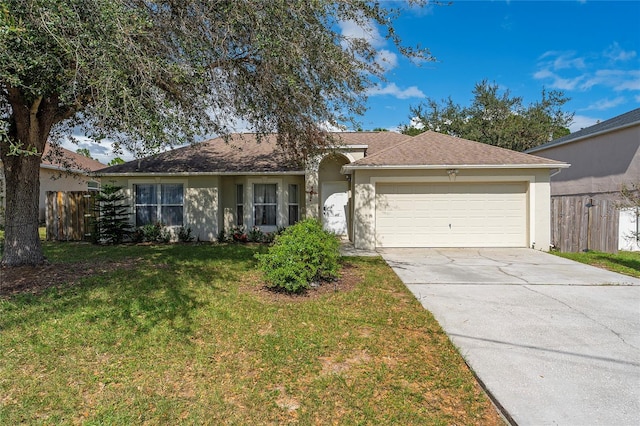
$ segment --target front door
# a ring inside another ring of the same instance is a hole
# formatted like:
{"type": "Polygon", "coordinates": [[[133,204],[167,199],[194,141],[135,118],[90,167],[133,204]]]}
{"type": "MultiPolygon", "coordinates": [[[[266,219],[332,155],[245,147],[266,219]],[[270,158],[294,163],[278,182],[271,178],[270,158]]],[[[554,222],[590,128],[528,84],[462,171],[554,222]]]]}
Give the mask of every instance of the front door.
{"type": "Polygon", "coordinates": [[[322,215],[323,228],[328,231],[338,235],[347,235],[347,220],[348,198],[348,182],[344,181],[338,181],[336,182],[328,182],[322,183],[321,189],[322,203],[323,208],[322,215]]]}

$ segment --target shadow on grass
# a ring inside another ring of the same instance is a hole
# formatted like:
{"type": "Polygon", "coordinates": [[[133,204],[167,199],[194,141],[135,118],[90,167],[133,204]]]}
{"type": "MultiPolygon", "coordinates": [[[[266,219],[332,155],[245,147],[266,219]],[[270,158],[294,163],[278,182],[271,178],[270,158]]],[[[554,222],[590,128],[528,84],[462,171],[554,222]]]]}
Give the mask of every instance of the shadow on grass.
{"type": "Polygon", "coordinates": [[[53,245],[53,249],[62,250],[66,256],[80,260],[79,253],[84,252],[84,261],[95,259],[113,259],[136,257],[136,268],[129,270],[114,270],[104,274],[87,277],[75,285],[49,290],[40,295],[18,295],[4,302],[0,301],[0,330],[8,330],[14,327],[36,328],[53,318],[61,319],[72,327],[92,326],[111,327],[121,333],[137,335],[147,333],[157,327],[166,327],[179,334],[188,335],[194,331],[194,312],[220,298],[230,297],[229,291],[244,274],[255,266],[253,255],[261,247],[198,245],[175,245],[107,247],[62,243],[66,248],[53,245]]]}
{"type": "Polygon", "coordinates": [[[593,255],[595,259],[607,263],[618,265],[635,270],[640,272],[640,257],[634,258],[630,256],[620,255],[613,255],[606,253],[598,253],[593,255]]]}

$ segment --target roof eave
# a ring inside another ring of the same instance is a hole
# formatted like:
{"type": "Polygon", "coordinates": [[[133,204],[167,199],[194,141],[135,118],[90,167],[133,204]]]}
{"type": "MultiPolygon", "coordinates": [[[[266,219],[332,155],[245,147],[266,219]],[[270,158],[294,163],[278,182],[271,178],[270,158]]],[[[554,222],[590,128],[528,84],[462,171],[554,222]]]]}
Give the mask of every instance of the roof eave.
{"type": "Polygon", "coordinates": [[[423,165],[352,165],[348,164],[342,167],[342,173],[349,173],[355,170],[435,170],[458,169],[565,169],[572,165],[568,163],[542,163],[538,164],[445,164],[423,165]]]}
{"type": "Polygon", "coordinates": [[[609,133],[626,129],[632,127],[640,125],[640,121],[635,121],[630,123],[616,127],[607,129],[592,133],[587,134],[556,143],[551,142],[523,151],[526,153],[533,153],[538,152],[557,147],[587,139],[603,135],[609,133]]]}
{"type": "Polygon", "coordinates": [[[228,175],[226,176],[235,175],[304,175],[305,171],[285,171],[251,172],[236,171],[232,172],[149,172],[140,171],[136,172],[105,173],[96,173],[96,175],[102,177],[106,176],[113,177],[128,177],[157,176],[211,176],[228,175]]]}
{"type": "Polygon", "coordinates": [[[354,170],[374,170],[378,169],[391,170],[419,170],[430,169],[434,170],[449,169],[553,169],[566,168],[570,167],[570,163],[539,163],[535,164],[453,164],[431,165],[345,165],[342,169],[344,173],[354,170]]]}

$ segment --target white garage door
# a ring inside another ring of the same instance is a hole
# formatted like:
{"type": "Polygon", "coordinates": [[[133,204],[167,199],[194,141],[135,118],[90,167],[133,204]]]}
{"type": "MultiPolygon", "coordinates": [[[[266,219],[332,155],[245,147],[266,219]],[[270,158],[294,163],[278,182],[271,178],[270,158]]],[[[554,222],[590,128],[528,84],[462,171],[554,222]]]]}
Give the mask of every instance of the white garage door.
{"type": "Polygon", "coordinates": [[[460,183],[447,183],[445,184],[377,184],[376,189],[376,245],[380,247],[522,247],[527,246],[527,208],[525,183],[474,184],[460,183]]]}

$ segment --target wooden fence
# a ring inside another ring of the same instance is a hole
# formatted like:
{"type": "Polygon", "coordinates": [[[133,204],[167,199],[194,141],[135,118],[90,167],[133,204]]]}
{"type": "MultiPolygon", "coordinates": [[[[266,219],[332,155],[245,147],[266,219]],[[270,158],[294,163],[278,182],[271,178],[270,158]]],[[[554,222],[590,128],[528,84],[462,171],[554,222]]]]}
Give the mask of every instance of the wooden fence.
{"type": "Polygon", "coordinates": [[[619,217],[619,210],[615,201],[604,199],[598,199],[587,196],[558,196],[551,198],[551,240],[555,247],[563,252],[576,252],[592,250],[613,253],[617,253],[618,249],[619,217]]]}
{"type": "Polygon", "coordinates": [[[95,192],[84,191],[66,192],[60,192],[48,191],[46,194],[46,236],[47,240],[69,241],[78,241],[90,239],[93,219],[95,216],[95,192]]]}

